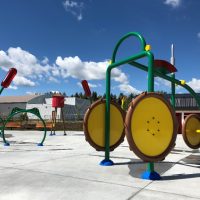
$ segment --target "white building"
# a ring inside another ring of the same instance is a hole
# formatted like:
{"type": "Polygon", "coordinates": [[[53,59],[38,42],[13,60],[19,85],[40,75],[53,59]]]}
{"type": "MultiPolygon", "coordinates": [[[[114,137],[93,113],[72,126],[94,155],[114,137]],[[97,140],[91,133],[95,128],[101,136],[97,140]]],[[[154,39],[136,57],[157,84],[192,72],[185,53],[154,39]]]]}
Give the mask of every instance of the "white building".
{"type": "MultiPolygon", "coordinates": [[[[51,119],[52,115],[52,111],[56,110],[52,106],[52,94],[44,94],[42,95],[37,95],[15,96],[0,96],[0,115],[1,117],[5,117],[9,115],[13,108],[16,107],[24,109],[38,108],[40,112],[41,117],[44,119],[51,119]]],[[[90,104],[90,101],[86,99],[82,99],[74,97],[65,97],[64,108],[63,107],[64,116],[66,120],[78,120],[78,119],[82,120],[86,111],[90,104]]],[[[61,114],[61,110],[59,107],[57,110],[57,119],[60,119],[61,114]]],[[[36,116],[29,113],[28,114],[29,119],[37,119],[37,116],[36,116]]],[[[20,117],[18,116],[16,115],[16,117],[20,117]]]]}

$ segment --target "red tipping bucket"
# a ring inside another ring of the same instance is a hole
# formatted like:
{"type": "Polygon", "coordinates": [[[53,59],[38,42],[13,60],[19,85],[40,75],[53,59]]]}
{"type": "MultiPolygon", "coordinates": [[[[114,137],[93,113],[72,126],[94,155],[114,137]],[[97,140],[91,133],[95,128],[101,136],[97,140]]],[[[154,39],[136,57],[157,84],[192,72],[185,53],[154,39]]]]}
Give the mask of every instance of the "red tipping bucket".
{"type": "Polygon", "coordinates": [[[10,68],[10,69],[7,74],[5,78],[1,83],[1,85],[4,89],[5,88],[9,87],[10,84],[14,78],[17,73],[17,70],[14,68],[10,68]]]}
{"type": "Polygon", "coordinates": [[[57,95],[53,95],[52,100],[52,107],[59,108],[65,107],[64,106],[64,96],[59,94],[55,94],[57,95]]]}
{"type": "Polygon", "coordinates": [[[88,98],[89,97],[91,96],[91,92],[87,81],[85,80],[84,80],[80,83],[82,83],[83,88],[85,92],[85,94],[88,98]]]}

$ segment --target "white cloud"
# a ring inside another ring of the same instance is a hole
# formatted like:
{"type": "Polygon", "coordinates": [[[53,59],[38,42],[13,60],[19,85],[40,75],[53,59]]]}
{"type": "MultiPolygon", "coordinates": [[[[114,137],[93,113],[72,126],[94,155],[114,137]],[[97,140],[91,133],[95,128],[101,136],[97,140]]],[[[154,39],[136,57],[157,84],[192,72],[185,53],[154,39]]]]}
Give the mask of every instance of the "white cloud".
{"type": "MultiPolygon", "coordinates": [[[[94,88],[101,87],[101,84],[92,84],[88,82],[88,84],[90,88],[94,88]]],[[[77,82],[77,85],[82,88],[82,84],[79,82],[77,82]]]]}
{"type": "Polygon", "coordinates": [[[57,79],[51,76],[50,75],[49,80],[50,82],[59,83],[61,82],[57,79]]]}
{"type": "Polygon", "coordinates": [[[196,92],[200,92],[200,79],[192,78],[192,80],[186,83],[196,92]]]}
{"type": "Polygon", "coordinates": [[[155,77],[155,83],[154,81],[155,86],[158,86],[159,88],[163,86],[167,87],[168,88],[172,87],[171,86],[171,82],[166,80],[159,77],[155,77]]]}
{"type": "Polygon", "coordinates": [[[32,87],[36,85],[34,82],[24,77],[18,76],[16,76],[13,80],[14,85],[19,86],[31,86],[32,87]]]}
{"type": "Polygon", "coordinates": [[[124,73],[120,70],[115,68],[115,69],[112,70],[111,75],[113,79],[117,82],[124,83],[128,83],[128,79],[125,73],[124,73]]]}
{"type": "MultiPolygon", "coordinates": [[[[77,56],[73,57],[65,57],[63,60],[63,58],[59,56],[56,60],[56,63],[59,68],[61,76],[64,78],[70,77],[82,80],[86,79],[87,80],[100,80],[105,79],[106,75],[106,70],[108,66],[108,62],[107,61],[101,62],[91,62],[93,61],[86,62],[88,61],[84,62],[77,56]]],[[[112,72],[112,79],[116,81],[117,82],[124,83],[128,82],[128,79],[126,75],[121,70],[117,69],[113,69],[112,72]]]]}
{"type": "Polygon", "coordinates": [[[128,84],[119,84],[121,85],[117,86],[121,92],[125,93],[123,94],[128,94],[132,93],[137,94],[139,94],[143,91],[140,91],[128,84]]]}
{"type": "Polygon", "coordinates": [[[35,93],[36,92],[27,91],[26,94],[29,95],[34,95],[35,93]]]}
{"type": "Polygon", "coordinates": [[[164,3],[165,4],[171,6],[172,8],[176,8],[180,6],[182,1],[183,0],[165,0],[164,3]]]}
{"type": "Polygon", "coordinates": [[[60,76],[60,72],[59,67],[54,64],[51,69],[51,72],[53,76],[58,76],[59,77],[60,76]]]}
{"type": "Polygon", "coordinates": [[[200,31],[198,34],[197,32],[197,37],[200,38],[200,31]]]}
{"type": "Polygon", "coordinates": [[[84,8],[84,4],[83,2],[79,2],[67,0],[64,1],[66,2],[63,2],[63,5],[66,11],[70,13],[79,21],[83,19],[82,12],[83,6],[84,8]]]}
{"type": "Polygon", "coordinates": [[[50,75],[51,68],[52,67],[47,64],[48,63],[48,59],[46,58],[41,62],[32,54],[27,51],[24,50],[19,47],[16,48],[10,47],[7,52],[1,50],[0,53],[0,64],[1,68],[5,71],[8,71],[9,68],[14,67],[17,69],[17,75],[14,79],[14,84],[20,86],[18,85],[29,86],[35,86],[34,79],[39,79],[41,80],[50,75]]]}
{"type": "MultiPolygon", "coordinates": [[[[13,86],[27,86],[31,87],[35,86],[39,84],[41,80],[44,80],[52,82],[59,83],[61,78],[66,82],[68,77],[69,77],[81,80],[85,79],[89,81],[94,80],[104,80],[106,76],[106,70],[108,66],[108,61],[97,62],[91,61],[82,61],[78,56],[72,57],[67,57],[63,58],[58,56],[55,62],[51,65],[49,65],[49,59],[46,57],[41,61],[35,56],[29,52],[24,50],[19,47],[16,48],[10,47],[7,52],[3,51],[0,51],[0,68],[7,72],[9,68],[14,67],[18,70],[17,74],[13,81],[13,86]]],[[[111,74],[111,79],[121,84],[128,84],[129,82],[126,74],[119,69],[114,68],[111,74]]],[[[99,84],[94,84],[88,83],[92,88],[102,86],[99,84]]]]}
{"type": "Polygon", "coordinates": [[[45,58],[40,62],[45,65],[48,64],[49,60],[47,57],[43,57],[45,58]]]}
{"type": "Polygon", "coordinates": [[[7,88],[10,89],[17,90],[19,88],[16,86],[11,85],[7,88]]]}

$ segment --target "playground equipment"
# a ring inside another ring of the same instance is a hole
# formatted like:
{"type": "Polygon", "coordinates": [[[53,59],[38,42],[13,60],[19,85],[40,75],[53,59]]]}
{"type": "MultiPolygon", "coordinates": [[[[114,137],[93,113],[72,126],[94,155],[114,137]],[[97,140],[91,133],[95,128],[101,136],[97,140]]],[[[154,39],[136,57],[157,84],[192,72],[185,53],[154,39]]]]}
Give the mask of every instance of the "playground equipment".
{"type": "Polygon", "coordinates": [[[1,130],[2,132],[2,136],[4,144],[4,146],[10,146],[10,144],[5,138],[4,130],[6,126],[6,125],[10,120],[11,119],[16,115],[20,113],[30,113],[35,115],[40,119],[43,124],[44,130],[44,134],[42,139],[40,143],[38,143],[38,146],[43,146],[44,140],[45,142],[46,134],[46,127],[45,123],[40,114],[39,110],[36,108],[29,109],[25,110],[27,109],[22,109],[15,107],[11,112],[5,121],[3,125],[1,130]]]}
{"type": "Polygon", "coordinates": [[[129,108],[127,113],[125,122],[127,139],[131,150],[139,157],[145,161],[151,162],[160,161],[164,159],[168,154],[174,146],[177,132],[177,126],[175,113],[170,104],[161,94],[153,93],[143,93],[133,100],[129,108]]]}
{"type": "Polygon", "coordinates": [[[194,149],[198,149],[200,146],[200,115],[195,114],[191,114],[187,116],[183,124],[182,131],[183,138],[185,142],[190,148],[194,149]]]}
{"type": "MultiPolygon", "coordinates": [[[[162,177],[154,170],[154,162],[159,161],[164,159],[174,146],[176,138],[178,126],[174,110],[175,106],[175,85],[180,85],[190,92],[190,93],[196,100],[200,108],[200,97],[183,81],[175,79],[175,72],[177,71],[173,64],[174,60],[171,60],[172,64],[163,60],[154,60],[154,56],[151,50],[151,46],[146,44],[145,40],[138,32],[130,32],[119,40],[114,49],[111,61],[106,71],[106,100],[103,100],[101,104],[97,102],[93,103],[86,113],[84,120],[84,129],[86,138],[93,147],[98,150],[96,144],[100,144],[101,150],[105,150],[105,158],[99,164],[107,166],[114,164],[110,157],[110,151],[113,150],[113,138],[119,137],[123,127],[120,126],[120,131],[115,130],[116,125],[121,123],[123,117],[116,117],[112,110],[113,110],[113,104],[110,100],[110,88],[111,70],[124,64],[128,64],[147,72],[148,74],[148,83],[147,92],[140,95],[131,103],[125,118],[125,125],[126,134],[130,148],[135,154],[143,160],[148,162],[146,171],[141,176],[145,179],[158,180],[162,177]],[[119,48],[123,41],[132,36],[135,37],[140,41],[141,47],[141,51],[137,54],[129,57],[123,60],[116,61],[116,56],[119,48]],[[171,104],[160,94],[154,92],[154,79],[155,75],[171,82],[171,104]],[[140,63],[137,60],[143,58],[148,58],[148,66],[140,63]],[[115,126],[112,124],[115,120],[115,126]]],[[[195,134],[188,137],[188,142],[194,145],[197,144],[192,142],[200,135],[199,118],[195,122],[189,120],[186,124],[186,135],[188,136],[191,129],[191,125],[197,124],[193,132],[195,134]]],[[[118,107],[116,107],[116,113],[122,113],[118,107]]]]}
{"type": "MultiPolygon", "coordinates": [[[[43,138],[39,144],[37,145],[39,146],[43,146],[43,143],[46,137],[46,127],[45,123],[40,114],[39,110],[37,108],[29,109],[22,109],[15,107],[8,116],[5,121],[1,118],[0,119],[1,124],[2,122],[1,129],[1,136],[3,140],[4,144],[4,146],[8,146],[11,144],[6,140],[4,132],[6,125],[10,120],[11,119],[16,115],[20,113],[30,113],[35,115],[42,121],[44,128],[44,134],[43,138]]],[[[7,74],[5,78],[1,83],[1,87],[2,86],[0,90],[0,95],[4,89],[5,88],[9,87],[9,86],[16,75],[17,74],[17,70],[14,68],[10,68],[10,69],[7,74]]]]}
{"type": "Polygon", "coordinates": [[[86,97],[91,97],[91,91],[89,87],[89,85],[87,81],[88,80],[82,80],[82,82],[81,83],[83,88],[85,92],[86,97]]]}
{"type": "MultiPolygon", "coordinates": [[[[91,105],[87,111],[84,117],[84,131],[86,139],[89,143],[92,146],[98,151],[105,151],[105,136],[104,132],[105,126],[105,119],[104,121],[105,113],[105,100],[101,99],[91,105]]],[[[109,147],[110,151],[114,150],[117,147],[124,141],[125,134],[124,125],[125,113],[120,107],[120,106],[113,102],[111,102],[111,111],[110,109],[111,117],[110,125],[111,129],[111,134],[110,138],[109,147]]]]}
{"type": "MultiPolygon", "coordinates": [[[[91,93],[91,91],[88,83],[87,80],[84,80],[81,82],[86,96],[90,98],[91,105],[90,106],[87,111],[84,117],[84,122],[83,127],[85,135],[86,141],[93,147],[98,151],[105,151],[105,144],[104,146],[105,136],[104,132],[105,128],[105,123],[104,119],[105,113],[105,100],[101,99],[92,104],[91,93]]],[[[124,140],[125,134],[124,125],[123,125],[125,117],[125,112],[121,109],[119,105],[114,102],[111,102],[111,125],[111,129],[114,133],[111,133],[110,144],[110,151],[112,151],[121,144],[124,140]],[[116,125],[116,121],[118,122],[116,125]]]]}
{"type": "Polygon", "coordinates": [[[56,108],[55,109],[55,111],[52,111],[52,127],[51,131],[50,136],[55,135],[55,132],[57,120],[56,118],[57,114],[57,109],[60,108],[61,110],[61,116],[63,124],[64,135],[67,135],[65,129],[65,120],[63,111],[64,103],[64,96],[60,94],[54,94],[52,98],[52,107],[56,108]]]}
{"type": "Polygon", "coordinates": [[[91,91],[88,83],[87,80],[82,80],[81,83],[85,93],[85,96],[89,98],[90,102],[91,105],[92,103],[91,91]]]}
{"type": "MultiPolygon", "coordinates": [[[[16,75],[17,74],[17,70],[14,68],[10,68],[6,76],[2,82],[1,83],[0,96],[1,94],[5,88],[9,87],[9,86],[16,75]]],[[[0,116],[1,130],[4,125],[4,121],[0,116]]],[[[2,129],[0,132],[0,137],[2,134],[2,129]]]]}

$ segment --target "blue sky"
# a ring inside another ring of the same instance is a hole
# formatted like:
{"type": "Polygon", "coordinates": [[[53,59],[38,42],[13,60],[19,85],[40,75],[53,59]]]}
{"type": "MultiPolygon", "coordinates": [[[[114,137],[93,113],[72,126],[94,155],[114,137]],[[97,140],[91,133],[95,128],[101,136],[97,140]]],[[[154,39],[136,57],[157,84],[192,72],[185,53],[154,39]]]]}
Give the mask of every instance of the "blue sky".
{"type": "MultiPolygon", "coordinates": [[[[179,79],[184,79],[195,91],[200,92],[200,14],[199,10],[200,6],[200,1],[194,0],[78,0],[0,0],[0,22],[1,26],[0,30],[0,80],[3,80],[9,68],[16,66],[18,73],[11,86],[2,93],[2,95],[23,95],[35,93],[42,93],[52,91],[66,92],[67,95],[77,92],[83,91],[80,85],[81,80],[85,79],[89,81],[92,91],[96,91],[102,95],[105,91],[105,72],[113,51],[115,45],[122,36],[129,32],[138,32],[143,35],[147,43],[151,45],[155,59],[162,59],[170,61],[170,47],[172,43],[175,45],[176,68],[178,69],[176,76],[179,79]]],[[[147,90],[147,73],[127,65],[125,65],[113,71],[112,78],[112,93],[118,94],[121,92],[128,94],[131,92],[139,92],[147,90]]],[[[135,38],[131,38],[123,43],[118,54],[117,59],[122,59],[139,52],[140,47],[138,42],[135,38]]],[[[169,84],[170,83],[156,78],[155,89],[169,91],[169,84]]],[[[186,92],[183,89],[177,88],[178,93],[186,92]]]]}

